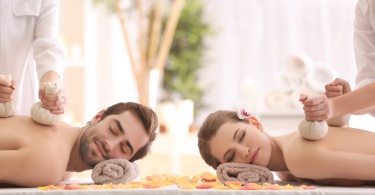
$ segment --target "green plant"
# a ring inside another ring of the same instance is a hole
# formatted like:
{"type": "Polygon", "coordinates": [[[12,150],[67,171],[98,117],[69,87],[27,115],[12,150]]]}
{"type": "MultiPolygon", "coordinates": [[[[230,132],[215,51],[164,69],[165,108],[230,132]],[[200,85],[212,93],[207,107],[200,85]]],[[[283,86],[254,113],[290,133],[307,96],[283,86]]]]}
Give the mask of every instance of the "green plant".
{"type": "Polygon", "coordinates": [[[173,39],[167,63],[164,71],[163,88],[165,92],[165,96],[163,100],[190,99],[194,101],[194,114],[196,115],[199,110],[205,106],[202,100],[204,92],[198,81],[198,71],[203,67],[203,53],[205,49],[204,38],[213,33],[208,23],[203,19],[204,15],[204,6],[202,0],[190,0],[185,2],[184,6],[181,12],[179,22],[177,25],[173,39]]]}

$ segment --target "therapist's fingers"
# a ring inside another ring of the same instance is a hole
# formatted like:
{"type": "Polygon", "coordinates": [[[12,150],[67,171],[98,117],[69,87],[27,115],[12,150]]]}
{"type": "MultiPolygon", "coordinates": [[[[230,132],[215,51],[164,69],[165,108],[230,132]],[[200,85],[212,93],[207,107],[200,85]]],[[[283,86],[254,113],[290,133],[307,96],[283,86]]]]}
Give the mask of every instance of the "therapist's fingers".
{"type": "Polygon", "coordinates": [[[12,79],[10,89],[11,87],[14,91],[16,88],[16,82],[17,81],[13,80],[12,79]]]}
{"type": "Polygon", "coordinates": [[[309,121],[317,121],[326,120],[328,119],[330,115],[330,111],[329,107],[326,106],[322,104],[318,104],[320,105],[314,106],[316,107],[312,109],[312,108],[308,106],[304,106],[305,119],[309,121]]]}
{"type": "Polygon", "coordinates": [[[303,103],[305,106],[309,106],[313,107],[318,105],[322,103],[323,102],[327,101],[327,96],[323,95],[318,95],[320,96],[312,97],[308,97],[308,99],[304,100],[303,103]]]}
{"type": "Polygon", "coordinates": [[[345,80],[340,78],[337,78],[332,82],[331,83],[332,86],[336,86],[341,85],[343,88],[343,94],[347,93],[351,91],[351,88],[349,82],[345,80]]]}
{"type": "Polygon", "coordinates": [[[306,94],[302,93],[300,96],[299,101],[303,103],[308,97],[306,94]]]}
{"type": "Polygon", "coordinates": [[[0,85],[0,103],[8,102],[11,101],[13,92],[14,91],[11,87],[0,85]]]}
{"type": "Polygon", "coordinates": [[[65,113],[65,109],[67,104],[65,101],[64,103],[57,106],[53,106],[51,110],[52,113],[55,114],[63,114],[65,113]]]}
{"type": "Polygon", "coordinates": [[[309,99],[304,101],[303,104],[304,104],[303,108],[305,115],[305,119],[311,121],[315,121],[324,120],[328,119],[328,117],[330,113],[330,109],[328,99],[325,95],[321,95],[313,98],[309,98],[309,99]]]}
{"type": "Polygon", "coordinates": [[[312,112],[315,114],[313,115],[308,115],[310,114],[305,112],[305,119],[308,121],[323,121],[328,119],[329,117],[327,116],[329,116],[327,112],[322,110],[323,111],[316,112],[312,112]]]}
{"type": "Polygon", "coordinates": [[[303,107],[304,111],[312,112],[322,110],[328,107],[328,100],[326,96],[324,95],[322,95],[311,99],[305,100],[303,104],[305,105],[303,107]]]}
{"type": "Polygon", "coordinates": [[[61,88],[57,94],[48,94],[50,95],[45,94],[41,100],[42,104],[42,107],[51,111],[52,111],[52,113],[60,114],[64,113],[66,105],[67,105],[65,93],[66,92],[62,89],[61,88]]]}
{"type": "Polygon", "coordinates": [[[5,78],[1,77],[0,78],[0,85],[4,86],[9,87],[11,86],[11,82],[7,81],[5,78]]]}
{"type": "Polygon", "coordinates": [[[325,90],[325,94],[328,98],[332,98],[342,95],[342,88],[338,86],[328,84],[328,85],[325,86],[326,92],[325,90]]]}
{"type": "Polygon", "coordinates": [[[48,106],[57,106],[64,103],[66,101],[65,92],[64,90],[60,89],[58,93],[56,94],[45,94],[41,100],[43,104],[43,105],[48,106]]]}
{"type": "Polygon", "coordinates": [[[349,92],[351,91],[351,88],[349,82],[345,80],[340,78],[336,78],[335,80],[330,83],[326,85],[325,86],[326,91],[325,94],[326,94],[328,98],[333,98],[349,92]]]}

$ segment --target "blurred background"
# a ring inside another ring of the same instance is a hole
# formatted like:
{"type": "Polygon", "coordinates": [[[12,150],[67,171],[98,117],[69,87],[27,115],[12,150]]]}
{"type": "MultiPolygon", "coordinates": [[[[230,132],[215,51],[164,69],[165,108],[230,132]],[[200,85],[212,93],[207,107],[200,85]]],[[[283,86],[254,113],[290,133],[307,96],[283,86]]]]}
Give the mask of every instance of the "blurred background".
{"type": "MultiPolygon", "coordinates": [[[[213,170],[205,164],[200,157],[197,145],[196,134],[200,125],[208,114],[218,109],[234,109],[234,103],[245,102],[250,109],[252,115],[259,117],[265,128],[271,135],[280,134],[297,129],[298,124],[303,118],[302,107],[298,100],[300,93],[304,92],[313,95],[323,93],[325,84],[339,76],[350,82],[353,89],[356,70],[353,46],[353,25],[356,0],[185,0],[61,0],[60,5],[60,30],[67,54],[67,66],[64,77],[64,83],[68,99],[68,110],[63,119],[81,126],[100,110],[120,101],[133,101],[145,104],[157,111],[160,120],[159,135],[153,145],[151,154],[137,163],[141,166],[141,177],[156,173],[173,173],[183,175],[191,175],[213,170]]],[[[375,124],[370,116],[351,117],[350,126],[371,130],[369,124],[375,124]]],[[[75,177],[89,177],[90,172],[75,174],[75,177]]]]}

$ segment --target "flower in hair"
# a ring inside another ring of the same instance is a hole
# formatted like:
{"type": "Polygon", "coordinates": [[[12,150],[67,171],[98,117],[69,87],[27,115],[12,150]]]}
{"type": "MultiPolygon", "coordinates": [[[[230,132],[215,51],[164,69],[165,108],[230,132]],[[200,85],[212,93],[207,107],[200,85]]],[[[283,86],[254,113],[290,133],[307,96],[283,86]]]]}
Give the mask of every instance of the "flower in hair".
{"type": "Polygon", "coordinates": [[[251,114],[250,114],[249,110],[248,112],[246,108],[245,110],[245,107],[238,104],[236,104],[236,109],[238,118],[241,119],[249,118],[251,114]]]}

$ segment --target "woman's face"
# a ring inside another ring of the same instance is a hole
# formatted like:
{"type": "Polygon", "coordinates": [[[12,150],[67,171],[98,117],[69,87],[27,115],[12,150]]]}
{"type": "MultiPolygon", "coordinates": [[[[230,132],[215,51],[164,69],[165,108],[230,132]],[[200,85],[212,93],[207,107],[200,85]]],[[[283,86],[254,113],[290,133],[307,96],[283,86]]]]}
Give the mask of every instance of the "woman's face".
{"type": "Polygon", "coordinates": [[[222,163],[230,162],[241,163],[246,163],[264,166],[267,166],[271,156],[271,144],[268,135],[264,133],[260,124],[257,120],[256,122],[250,124],[242,122],[228,122],[223,124],[218,130],[211,140],[210,145],[212,155],[222,163]]]}

